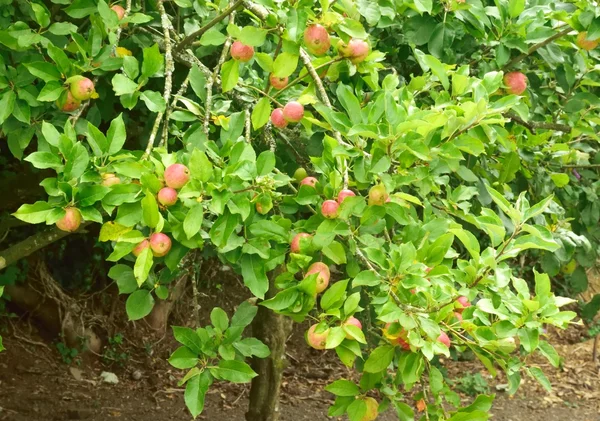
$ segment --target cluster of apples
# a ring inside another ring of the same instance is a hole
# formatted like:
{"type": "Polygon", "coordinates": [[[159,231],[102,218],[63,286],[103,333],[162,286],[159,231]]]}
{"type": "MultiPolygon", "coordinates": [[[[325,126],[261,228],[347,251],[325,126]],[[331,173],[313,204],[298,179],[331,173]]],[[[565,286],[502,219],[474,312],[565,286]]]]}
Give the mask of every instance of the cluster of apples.
{"type": "Polygon", "coordinates": [[[66,84],[68,84],[68,88],[65,95],[62,95],[57,101],[57,105],[60,110],[66,112],[70,112],[74,111],[80,107],[81,102],[97,96],[94,84],[92,80],[86,77],[79,75],[66,79],[66,84]]]}

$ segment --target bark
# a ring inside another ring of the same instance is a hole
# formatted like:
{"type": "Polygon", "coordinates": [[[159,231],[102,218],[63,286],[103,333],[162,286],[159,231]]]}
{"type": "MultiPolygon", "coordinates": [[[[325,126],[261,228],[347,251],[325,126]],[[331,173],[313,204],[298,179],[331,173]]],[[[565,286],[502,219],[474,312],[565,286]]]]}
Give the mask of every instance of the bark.
{"type": "MultiPolygon", "coordinates": [[[[0,252],[0,270],[4,269],[19,260],[30,255],[35,252],[65,237],[72,233],[59,230],[54,225],[41,231],[20,242],[13,245],[7,249],[0,252]]],[[[80,225],[79,231],[91,223],[90,222],[85,222],[80,225]]]]}
{"type": "MultiPolygon", "coordinates": [[[[253,358],[252,367],[258,375],[252,381],[249,400],[249,409],[245,416],[247,421],[277,421],[279,417],[279,397],[283,371],[285,367],[285,341],[291,330],[291,321],[283,316],[279,315],[264,307],[259,306],[257,315],[252,324],[252,335],[266,344],[270,349],[271,353],[269,357],[263,359],[253,358]]],[[[276,294],[274,281],[280,270],[276,270],[270,276],[270,286],[265,298],[271,298],[276,294]]]]}
{"type": "Polygon", "coordinates": [[[182,296],[188,283],[189,274],[186,273],[175,281],[174,285],[167,299],[163,300],[158,299],[155,304],[150,314],[145,318],[149,326],[153,329],[160,332],[164,332],[168,326],[168,320],[174,305],[182,296]]]}

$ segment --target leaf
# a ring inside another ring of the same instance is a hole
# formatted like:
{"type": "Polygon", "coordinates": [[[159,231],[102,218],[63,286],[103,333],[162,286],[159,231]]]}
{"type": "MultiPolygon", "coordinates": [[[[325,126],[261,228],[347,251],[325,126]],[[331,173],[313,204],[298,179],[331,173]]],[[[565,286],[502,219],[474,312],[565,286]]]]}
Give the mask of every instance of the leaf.
{"type": "Polygon", "coordinates": [[[152,251],[150,247],[146,247],[137,257],[134,267],[134,275],[139,287],[144,283],[148,276],[151,268],[153,264],[153,260],[152,251]]]}
{"type": "Polygon", "coordinates": [[[560,356],[552,345],[545,341],[540,341],[538,346],[538,350],[544,355],[553,366],[557,368],[560,366],[560,356]]]}
{"type": "Polygon", "coordinates": [[[186,235],[189,240],[191,238],[199,232],[203,222],[204,210],[202,205],[203,204],[199,203],[194,205],[191,209],[189,209],[183,223],[183,228],[186,235]]]}
{"type": "Polygon", "coordinates": [[[123,74],[118,73],[114,76],[111,81],[115,95],[120,96],[130,94],[132,94],[138,90],[138,84],[133,81],[123,74]]]}
{"type": "Polygon", "coordinates": [[[143,216],[143,221],[145,225],[151,228],[156,228],[159,222],[159,211],[157,202],[155,196],[149,192],[148,192],[141,202],[142,206],[143,216]]]}
{"type": "Polygon", "coordinates": [[[131,231],[133,229],[130,227],[124,226],[114,222],[110,221],[102,225],[99,235],[99,241],[103,242],[112,241],[117,241],[125,234],[131,231]]]}
{"type": "Polygon", "coordinates": [[[425,72],[431,70],[434,75],[438,77],[444,88],[444,89],[448,90],[449,86],[449,81],[446,70],[444,66],[436,57],[429,55],[425,54],[421,51],[415,48],[415,56],[420,65],[425,72]]]}
{"type": "Polygon", "coordinates": [[[122,264],[117,264],[112,267],[109,271],[108,276],[112,279],[116,281],[119,290],[119,294],[130,294],[138,289],[137,281],[135,279],[132,268],[126,265],[122,264]]]}
{"type": "Polygon", "coordinates": [[[205,182],[209,181],[212,175],[213,170],[213,166],[212,164],[204,152],[197,148],[195,148],[192,153],[189,162],[189,166],[191,177],[200,181],[205,182]]]}
{"type": "Polygon", "coordinates": [[[233,383],[248,383],[257,375],[248,364],[241,361],[233,360],[220,360],[218,366],[210,369],[212,375],[218,379],[222,380],[226,380],[233,383]]]}
{"type": "Polygon", "coordinates": [[[395,353],[395,348],[390,345],[384,345],[376,348],[369,356],[369,357],[365,363],[364,371],[368,373],[377,373],[382,371],[386,369],[392,361],[394,357],[395,353]]]}
{"type": "Polygon", "coordinates": [[[218,307],[214,307],[210,315],[211,322],[215,328],[219,329],[223,332],[228,328],[229,324],[229,320],[227,315],[224,310],[218,307]]]}
{"type": "Polygon", "coordinates": [[[243,356],[248,357],[255,356],[259,358],[265,358],[270,355],[270,351],[268,347],[263,343],[259,340],[255,338],[245,338],[240,341],[232,343],[233,345],[243,356]]]}
{"type": "Polygon", "coordinates": [[[255,131],[264,126],[269,120],[271,113],[271,106],[270,101],[267,97],[262,97],[257,103],[253,109],[251,116],[252,125],[255,131]]]}
{"type": "Polygon", "coordinates": [[[519,16],[524,11],[525,7],[525,0],[509,0],[508,8],[510,17],[515,18],[519,16]]]}
{"type": "Polygon", "coordinates": [[[239,77],[239,63],[235,60],[229,60],[222,65],[221,72],[222,89],[223,93],[225,93],[231,90],[237,85],[239,77]]]}
{"type": "Polygon", "coordinates": [[[550,176],[555,185],[559,188],[561,188],[567,185],[568,185],[570,180],[568,175],[564,173],[552,173],[550,176]]]}
{"type": "Polygon", "coordinates": [[[539,367],[532,367],[528,369],[530,372],[537,381],[549,392],[553,389],[550,382],[543,372],[539,367]]]}
{"type": "Polygon", "coordinates": [[[191,350],[197,353],[200,353],[202,349],[202,341],[196,331],[190,328],[184,327],[173,326],[173,331],[175,339],[180,343],[191,350]]]}
{"type": "Polygon", "coordinates": [[[265,41],[267,33],[267,30],[253,26],[247,26],[242,29],[239,38],[246,45],[256,47],[260,47],[265,41]]]}
{"type": "Polygon", "coordinates": [[[37,98],[38,102],[39,101],[49,102],[58,100],[66,88],[60,83],[55,81],[47,82],[40,92],[37,98]]]}
{"type": "Polygon", "coordinates": [[[422,14],[425,12],[431,14],[433,5],[432,4],[432,0],[414,0],[414,4],[417,10],[418,11],[422,14]]]}
{"type": "Polygon", "coordinates": [[[62,77],[61,73],[56,66],[48,62],[38,61],[40,62],[24,63],[24,65],[31,74],[41,79],[46,82],[53,81],[59,81],[62,77]]]}
{"type": "Polygon", "coordinates": [[[190,369],[198,364],[198,355],[186,346],[182,346],[173,352],[168,361],[174,367],[180,369],[190,369]]]}
{"type": "Polygon", "coordinates": [[[86,137],[95,156],[102,157],[108,148],[108,143],[106,137],[100,130],[90,123],[88,122],[86,137]]]}
{"type": "Polygon", "coordinates": [[[299,56],[296,54],[292,54],[287,52],[283,52],[278,55],[273,64],[273,73],[275,77],[281,78],[285,78],[290,76],[295,72],[298,65],[299,56]]]}
{"type": "Polygon", "coordinates": [[[325,390],[337,396],[356,396],[360,394],[360,390],[357,385],[350,381],[341,379],[334,382],[325,387],[325,390]]]}
{"type": "Polygon", "coordinates": [[[78,29],[77,25],[67,22],[54,22],[47,30],[54,35],[69,35],[72,33],[76,33],[78,29]]]}
{"type": "Polygon", "coordinates": [[[107,133],[107,140],[109,145],[108,150],[108,155],[113,155],[120,152],[126,140],[126,133],[125,126],[121,113],[116,118],[112,120],[109,129],[107,133]]]}
{"type": "MultiPolygon", "coordinates": [[[[0,124],[3,124],[5,121],[13,112],[16,100],[16,95],[13,90],[9,90],[4,93],[0,102],[0,124]]],[[[25,148],[20,148],[23,149],[25,148]]]]}
{"type": "Polygon", "coordinates": [[[268,150],[262,152],[258,157],[256,163],[257,172],[259,177],[264,176],[270,173],[275,168],[276,164],[276,160],[274,152],[268,150]]]}
{"type": "Polygon", "coordinates": [[[335,308],[339,308],[343,303],[346,297],[346,291],[348,280],[339,281],[330,286],[323,295],[320,302],[321,307],[326,311],[335,308]]]}
{"type": "Polygon", "coordinates": [[[264,295],[267,291],[269,287],[269,282],[266,275],[266,271],[263,260],[257,255],[246,255],[241,256],[240,263],[244,284],[249,288],[253,295],[261,299],[264,299],[264,295]]]}
{"type": "Polygon", "coordinates": [[[53,153],[49,152],[43,152],[39,151],[31,154],[24,159],[26,161],[31,163],[35,168],[42,169],[46,169],[51,168],[59,170],[63,168],[62,160],[58,156],[53,153]]]}
{"type": "Polygon", "coordinates": [[[245,327],[249,325],[253,320],[257,313],[258,308],[247,301],[243,301],[238,307],[236,311],[231,320],[231,327],[245,327]]]}
{"type": "Polygon", "coordinates": [[[228,37],[217,29],[211,28],[202,35],[199,41],[201,45],[210,46],[216,46],[223,45],[228,37]]]}
{"type": "Polygon", "coordinates": [[[27,204],[22,205],[16,212],[12,214],[16,218],[27,223],[34,224],[45,222],[48,215],[53,209],[47,202],[39,201],[31,205],[27,204]]]}
{"type": "Polygon", "coordinates": [[[143,91],[140,97],[144,102],[149,110],[153,112],[164,112],[166,108],[166,103],[164,100],[163,96],[159,93],[155,91],[143,91]]]}
{"type": "Polygon", "coordinates": [[[164,59],[160,51],[159,47],[156,42],[153,46],[149,47],[143,49],[143,58],[141,74],[141,79],[147,79],[153,76],[158,73],[163,69],[164,65],[164,59]]]}
{"type": "Polygon", "coordinates": [[[212,378],[209,371],[205,371],[200,374],[191,378],[187,383],[184,395],[184,399],[186,406],[194,418],[201,414],[204,408],[205,398],[208,389],[212,383],[212,378]]]}
{"type": "Polygon", "coordinates": [[[126,310],[129,320],[133,321],[141,319],[146,316],[151,312],[154,305],[154,299],[151,294],[148,290],[143,289],[136,291],[129,296],[126,302],[126,310]]]}

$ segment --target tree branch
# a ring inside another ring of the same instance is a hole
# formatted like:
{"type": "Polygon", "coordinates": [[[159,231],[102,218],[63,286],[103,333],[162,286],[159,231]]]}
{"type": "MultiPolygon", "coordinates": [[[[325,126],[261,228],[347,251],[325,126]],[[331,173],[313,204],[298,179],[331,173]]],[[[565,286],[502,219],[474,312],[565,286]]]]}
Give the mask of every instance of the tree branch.
{"type": "Polygon", "coordinates": [[[214,18],[204,26],[186,37],[181,41],[177,45],[174,49],[174,53],[178,52],[193,42],[193,40],[201,36],[211,28],[231,14],[239,7],[244,3],[244,0],[238,0],[221,13],[214,18]]]}
{"type": "Polygon", "coordinates": [[[566,35],[573,30],[570,26],[569,27],[559,32],[545,40],[541,42],[530,47],[527,53],[523,53],[513,59],[507,64],[504,67],[504,69],[508,69],[532,54],[539,49],[562,37],[566,35]]]}
{"type": "MultiPolygon", "coordinates": [[[[63,231],[54,226],[52,226],[39,232],[16,244],[0,252],[0,271],[21,259],[28,256],[41,249],[71,234],[70,232],[63,231]]],[[[92,222],[83,222],[77,232],[81,232],[83,228],[92,222]]]]}
{"type": "Polygon", "coordinates": [[[515,114],[514,113],[510,113],[506,116],[518,124],[523,126],[529,129],[534,135],[537,129],[551,130],[558,131],[566,133],[570,133],[572,129],[570,126],[562,124],[557,123],[545,122],[525,121],[515,114]]]}

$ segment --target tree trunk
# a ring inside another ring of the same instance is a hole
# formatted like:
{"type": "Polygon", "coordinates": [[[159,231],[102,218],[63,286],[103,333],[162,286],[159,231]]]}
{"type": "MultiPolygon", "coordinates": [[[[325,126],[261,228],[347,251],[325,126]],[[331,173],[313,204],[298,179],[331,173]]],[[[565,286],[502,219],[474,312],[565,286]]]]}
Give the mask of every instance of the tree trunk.
{"type": "MultiPolygon", "coordinates": [[[[287,337],[291,330],[291,321],[283,316],[279,315],[264,307],[259,306],[257,315],[252,324],[252,335],[266,344],[270,349],[271,353],[269,357],[264,359],[254,358],[252,362],[252,368],[259,375],[252,380],[249,401],[249,407],[246,417],[246,421],[277,421],[279,417],[279,397],[283,371],[285,367],[285,344],[287,337]]],[[[281,270],[277,269],[271,274],[269,290],[266,295],[267,299],[273,297],[276,293],[274,285],[274,280],[281,270]]]]}

